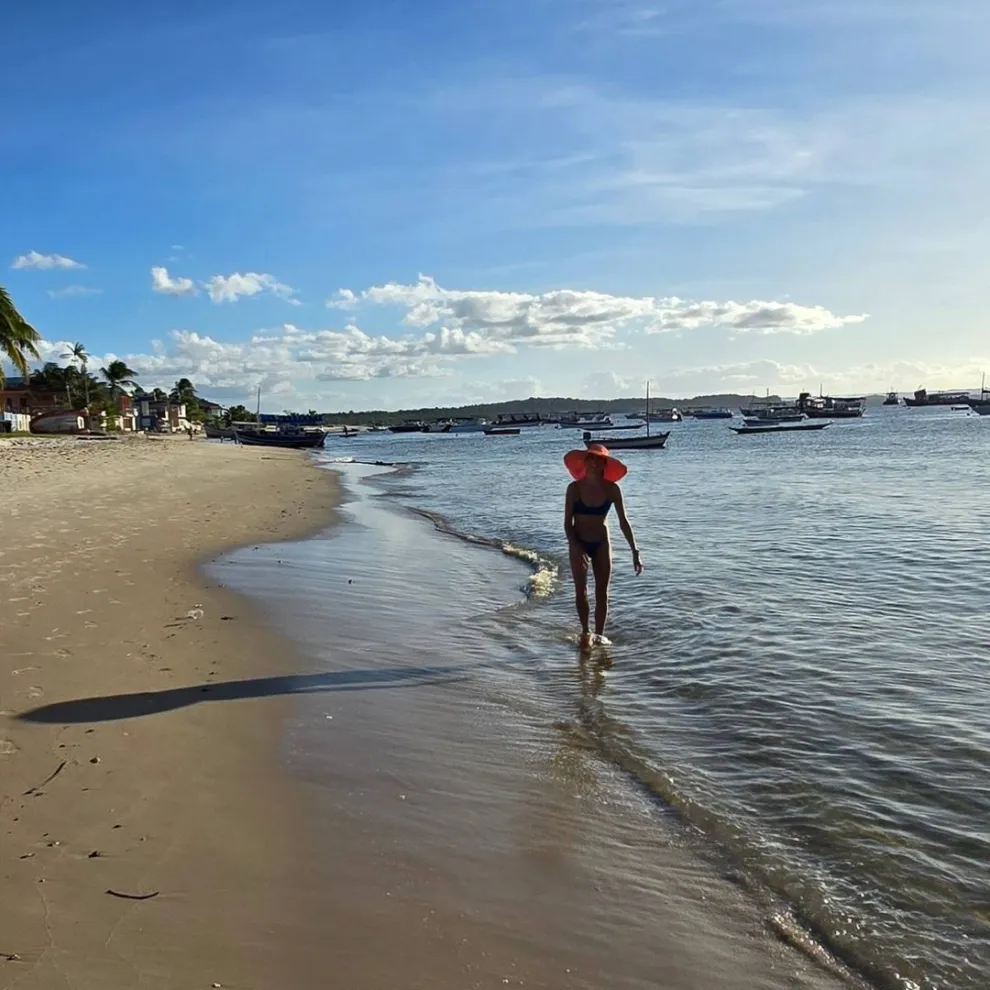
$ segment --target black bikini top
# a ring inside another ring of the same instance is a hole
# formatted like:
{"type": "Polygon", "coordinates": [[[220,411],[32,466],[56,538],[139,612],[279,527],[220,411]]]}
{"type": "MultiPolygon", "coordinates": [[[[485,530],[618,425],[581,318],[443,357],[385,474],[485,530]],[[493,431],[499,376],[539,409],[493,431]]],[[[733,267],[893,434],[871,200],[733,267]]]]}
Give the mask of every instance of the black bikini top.
{"type": "Polygon", "coordinates": [[[610,499],[598,505],[591,506],[587,505],[579,498],[574,502],[573,512],[576,514],[606,517],[613,503],[610,499]]]}

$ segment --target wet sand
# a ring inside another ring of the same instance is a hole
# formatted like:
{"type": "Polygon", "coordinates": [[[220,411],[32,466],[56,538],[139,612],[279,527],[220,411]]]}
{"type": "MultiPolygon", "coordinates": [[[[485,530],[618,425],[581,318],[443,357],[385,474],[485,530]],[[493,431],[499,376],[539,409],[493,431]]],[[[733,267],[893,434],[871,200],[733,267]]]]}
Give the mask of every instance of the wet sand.
{"type": "Polygon", "coordinates": [[[344,467],[347,495],[340,524],[329,534],[297,544],[237,552],[212,565],[209,573],[251,595],[275,627],[296,642],[307,664],[288,729],[287,762],[308,791],[314,847],[312,880],[348,907],[329,932],[336,953],[335,982],[346,987],[437,987],[654,988],[835,988],[839,981],[771,934],[766,911],[697,854],[670,812],[650,800],[600,757],[584,729],[608,674],[599,656],[582,662],[574,649],[572,713],[564,720],[549,720],[518,637],[525,639],[525,605],[521,600],[528,573],[517,561],[436,532],[429,523],[398,509],[359,482],[375,469],[344,467]]]}
{"type": "Polygon", "coordinates": [[[294,882],[306,867],[297,842],[304,813],[298,791],[280,770],[277,758],[285,701],[263,695],[224,705],[207,704],[213,682],[292,672],[298,662],[284,642],[269,634],[240,597],[206,585],[195,563],[201,557],[250,540],[300,537],[330,523],[337,495],[333,478],[297,454],[162,438],[95,443],[67,439],[7,441],[0,447],[0,970],[0,988],[112,990],[125,987],[302,986],[295,967],[309,969],[310,959],[296,950],[315,911],[294,882]],[[166,713],[159,705],[129,707],[117,695],[182,698],[166,713]],[[66,705],[50,722],[18,718],[46,704],[66,705]],[[142,901],[118,897],[109,892],[155,896],[142,901]]]}

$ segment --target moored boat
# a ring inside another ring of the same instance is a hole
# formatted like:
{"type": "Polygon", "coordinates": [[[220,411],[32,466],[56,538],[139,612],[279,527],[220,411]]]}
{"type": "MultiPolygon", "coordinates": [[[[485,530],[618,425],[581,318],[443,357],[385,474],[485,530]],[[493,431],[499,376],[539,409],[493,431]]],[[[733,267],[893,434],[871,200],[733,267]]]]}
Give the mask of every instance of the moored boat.
{"type": "Polygon", "coordinates": [[[519,427],[493,426],[483,428],[486,436],[502,436],[519,435],[521,431],[519,427]]]}
{"type": "Polygon", "coordinates": [[[799,432],[821,430],[829,426],[830,422],[807,422],[795,424],[776,424],[730,427],[738,435],[799,432]]]}
{"type": "Polygon", "coordinates": [[[602,437],[593,437],[590,432],[585,432],[583,437],[586,448],[595,445],[603,445],[612,450],[626,450],[663,449],[670,435],[669,431],[656,434],[634,437],[623,436],[619,437],[606,436],[602,437]]]}
{"type": "Polygon", "coordinates": [[[544,426],[546,421],[538,414],[522,413],[502,413],[497,416],[493,424],[496,427],[525,428],[544,426]]]}
{"type": "Polygon", "coordinates": [[[403,423],[390,426],[389,431],[396,434],[405,433],[416,433],[429,432],[428,428],[422,422],[416,421],[408,421],[403,423]]]}
{"type": "Polygon", "coordinates": [[[904,404],[909,407],[938,406],[951,406],[970,402],[971,396],[968,391],[960,390],[941,392],[929,392],[923,387],[914,392],[913,396],[904,396],[904,404]]]}
{"type": "Polygon", "coordinates": [[[647,423],[654,422],[678,422],[682,421],[683,417],[681,413],[675,406],[671,408],[663,409],[652,413],[646,412],[643,417],[647,423]]]}
{"type": "Polygon", "coordinates": [[[245,430],[235,429],[234,434],[235,442],[246,445],[276,447],[294,449],[311,449],[323,446],[326,434],[322,431],[283,431],[245,430]]]}
{"type": "Polygon", "coordinates": [[[485,431],[486,423],[478,420],[455,420],[447,425],[445,432],[458,434],[465,433],[481,433],[485,431]]]}
{"type": "Polygon", "coordinates": [[[709,408],[705,408],[689,409],[685,410],[685,414],[699,420],[733,419],[733,414],[732,410],[725,408],[709,408]]]}
{"type": "Polygon", "coordinates": [[[798,398],[797,408],[809,418],[858,418],[864,416],[866,397],[837,397],[821,395],[816,397],[807,392],[801,392],[798,398]]]}
{"type": "Polygon", "coordinates": [[[763,415],[755,416],[748,416],[744,418],[744,425],[748,427],[771,426],[793,423],[799,423],[805,419],[804,413],[796,413],[782,409],[780,410],[768,410],[763,415]]]}
{"type": "Polygon", "coordinates": [[[883,405],[888,406],[898,406],[900,402],[897,392],[892,390],[888,392],[883,402],[883,405]]]}
{"type": "Polygon", "coordinates": [[[601,412],[587,414],[583,413],[572,412],[561,416],[558,421],[558,425],[562,428],[578,428],[582,429],[613,428],[613,423],[608,414],[601,412]]]}
{"type": "Polygon", "coordinates": [[[669,431],[651,435],[650,430],[651,415],[650,410],[649,381],[646,385],[645,416],[646,435],[634,437],[627,436],[613,437],[593,437],[589,431],[585,431],[583,435],[585,446],[602,445],[614,450],[632,450],[663,449],[670,434],[669,431]]]}

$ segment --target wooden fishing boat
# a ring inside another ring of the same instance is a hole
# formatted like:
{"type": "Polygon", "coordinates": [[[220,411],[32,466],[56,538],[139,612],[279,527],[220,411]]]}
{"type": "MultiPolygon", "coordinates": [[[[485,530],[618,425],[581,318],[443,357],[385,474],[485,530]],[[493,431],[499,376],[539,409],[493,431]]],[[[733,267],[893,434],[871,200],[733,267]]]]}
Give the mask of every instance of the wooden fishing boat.
{"type": "Polygon", "coordinates": [[[304,432],[287,432],[258,430],[254,431],[234,430],[234,437],[236,442],[245,445],[263,446],[293,449],[311,449],[323,446],[326,434],[322,431],[304,432]]]}
{"type": "Polygon", "coordinates": [[[740,435],[811,431],[824,429],[831,424],[827,422],[806,422],[797,424],[745,426],[739,427],[729,427],[736,433],[740,435]]]}
{"type": "Polygon", "coordinates": [[[230,428],[223,428],[207,423],[204,426],[204,431],[207,438],[225,440],[234,440],[234,429],[230,428]]]}

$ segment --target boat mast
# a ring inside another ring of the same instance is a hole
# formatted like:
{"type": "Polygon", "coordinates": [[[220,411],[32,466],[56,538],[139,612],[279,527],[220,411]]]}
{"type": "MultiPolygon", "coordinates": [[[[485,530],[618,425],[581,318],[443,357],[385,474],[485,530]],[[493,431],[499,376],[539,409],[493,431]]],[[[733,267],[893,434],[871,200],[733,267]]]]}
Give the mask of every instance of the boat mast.
{"type": "Polygon", "coordinates": [[[260,407],[261,395],[262,387],[260,383],[259,384],[257,390],[256,422],[260,425],[260,407]]]}
{"type": "Polygon", "coordinates": [[[646,386],[646,419],[647,437],[650,437],[650,401],[649,394],[650,384],[648,379],[646,386]]]}

